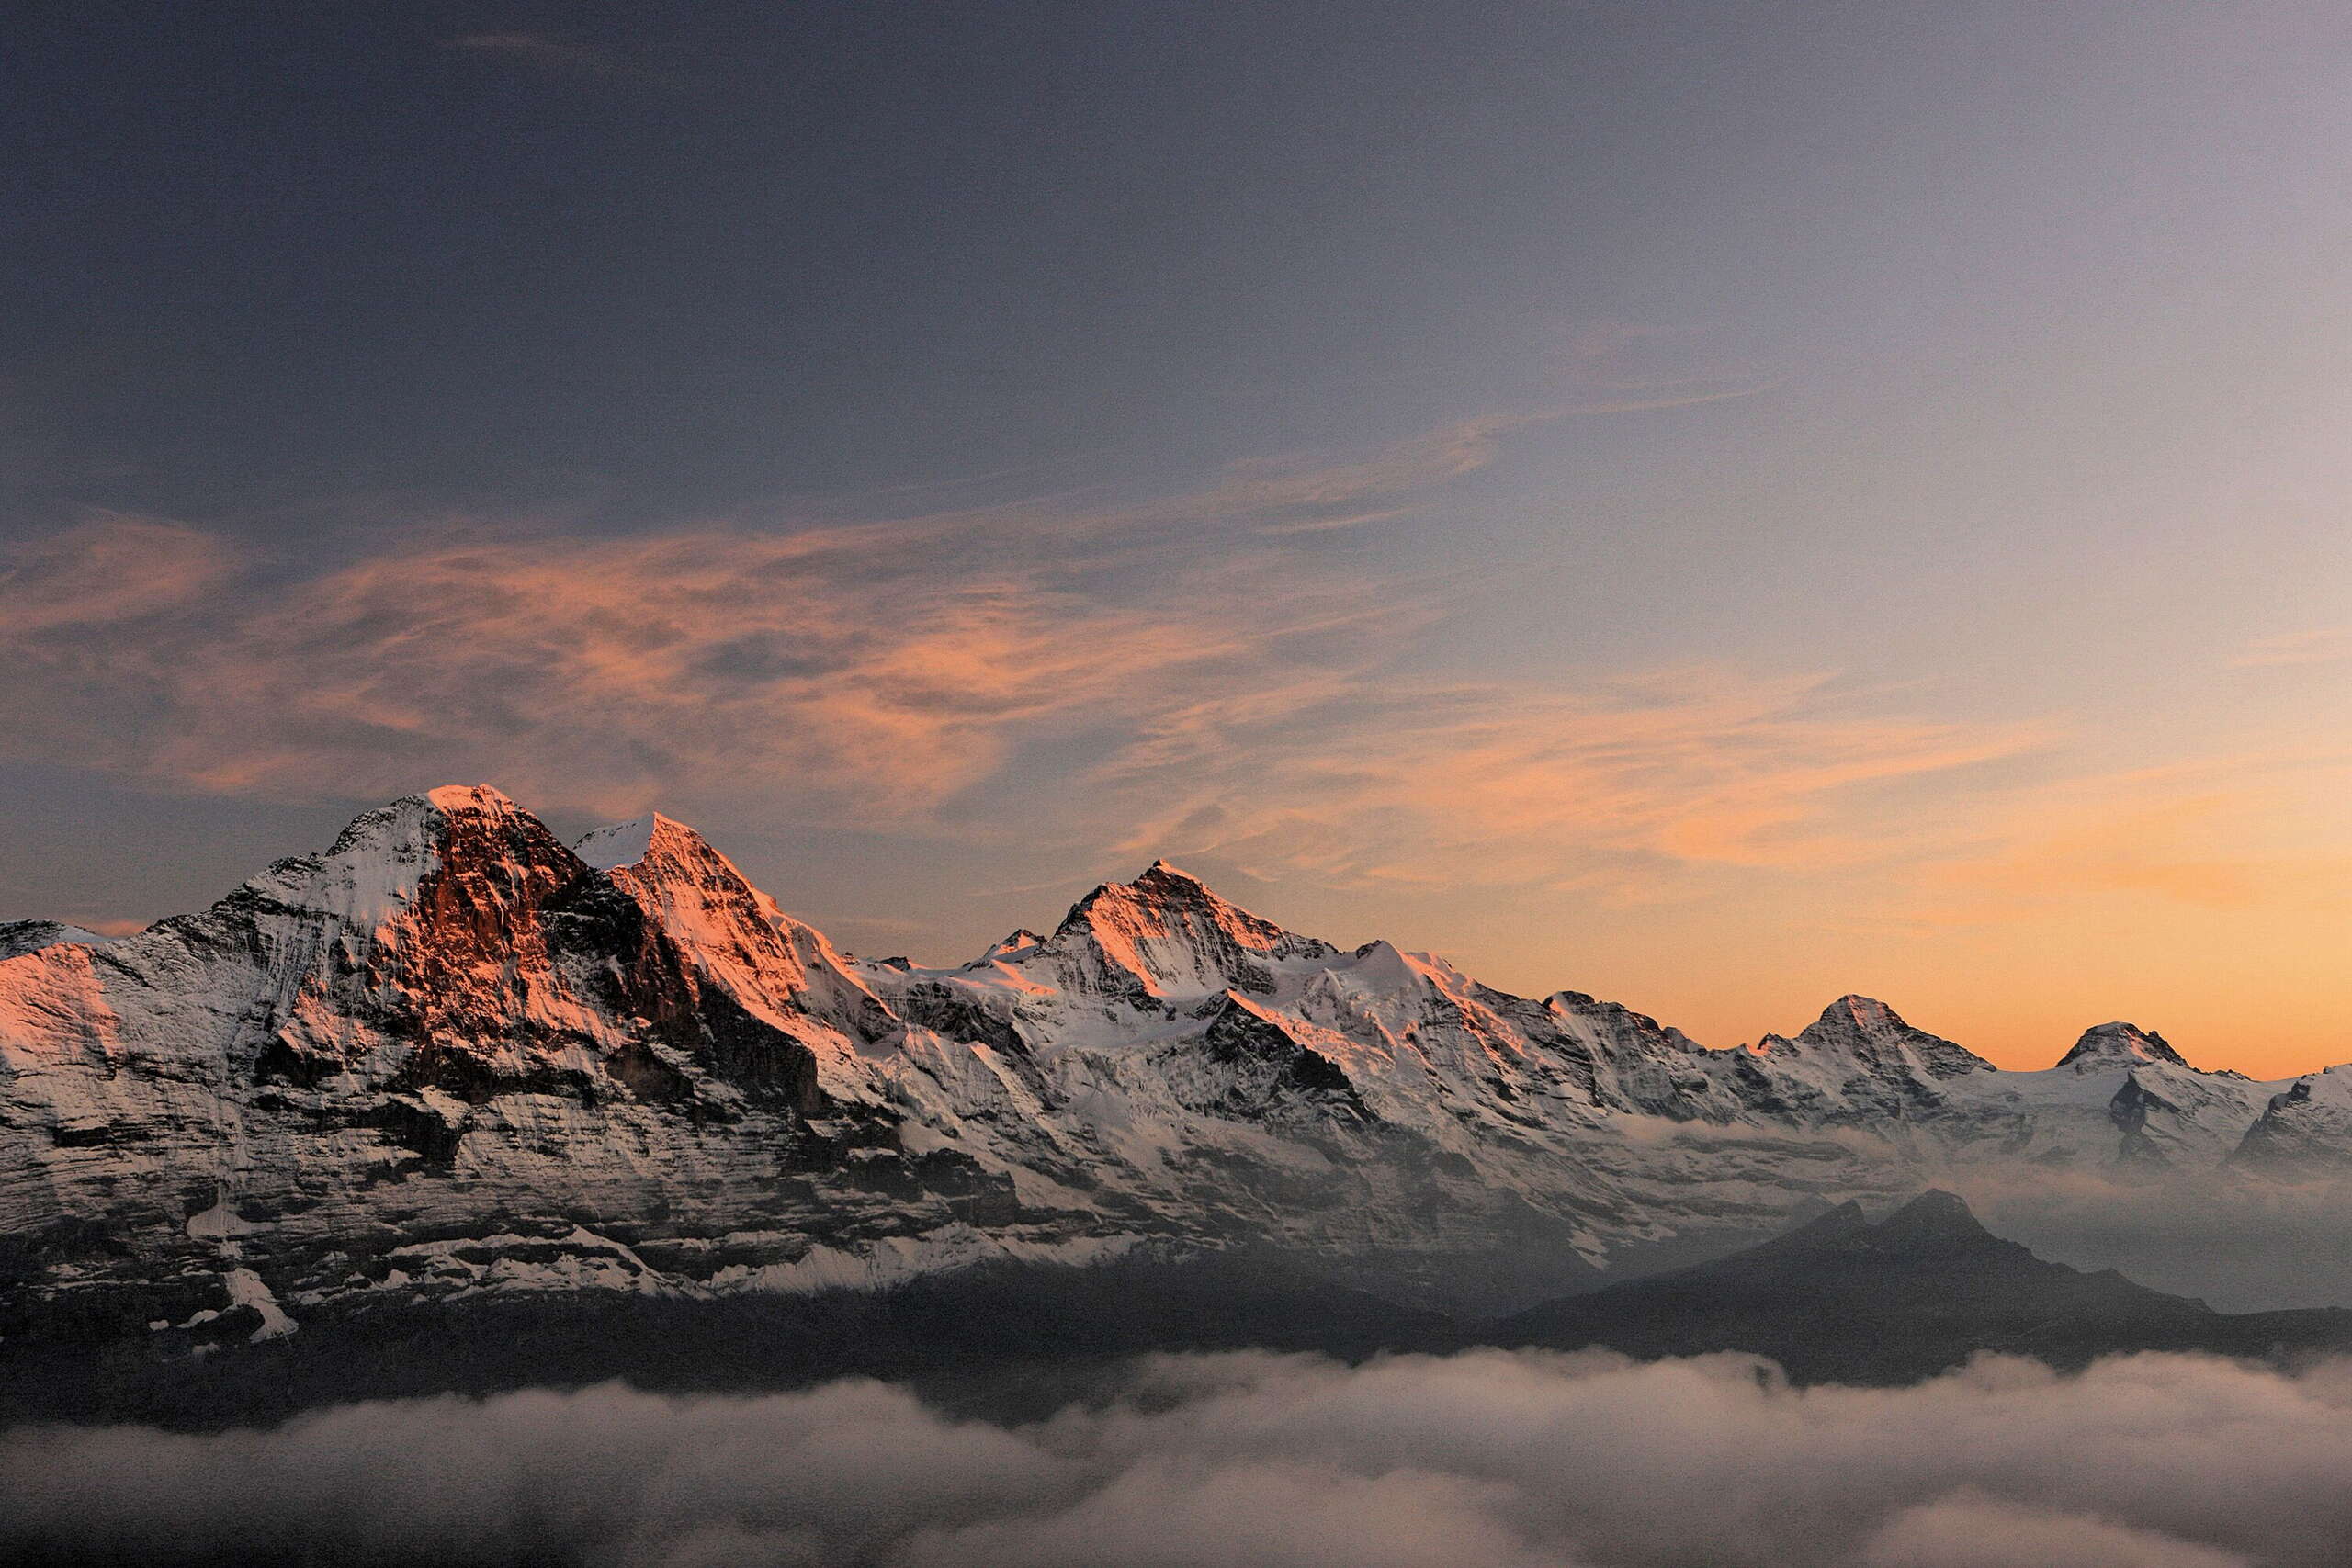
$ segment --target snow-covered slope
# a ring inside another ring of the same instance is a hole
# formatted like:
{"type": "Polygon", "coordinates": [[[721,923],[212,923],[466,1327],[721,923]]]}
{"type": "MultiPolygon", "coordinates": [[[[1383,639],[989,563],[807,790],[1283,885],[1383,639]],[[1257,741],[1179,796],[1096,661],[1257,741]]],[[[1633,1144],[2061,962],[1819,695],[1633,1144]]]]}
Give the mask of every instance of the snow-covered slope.
{"type": "Polygon", "coordinates": [[[1842,998],[1797,1035],[1718,1052],[1624,1008],[1574,992],[1521,998],[1379,941],[1348,953],[1257,919],[1166,863],[1084,896],[1048,936],[1023,929],[959,968],[854,960],[787,914],[689,828],[655,815],[567,845],[494,789],[443,788],[365,814],[324,854],[281,861],[207,910],[114,941],[37,921],[0,929],[0,1325],[220,1323],[255,1335],[296,1332],[305,1313],[424,1297],[540,1288],[706,1292],[872,1283],[992,1258],[1085,1261],[1135,1248],[1273,1243],[1413,1280],[1483,1255],[1605,1264],[1632,1247],[1778,1220],[1801,1201],[1899,1195],[1950,1169],[1984,1163],[2247,1169],[2352,1163],[2352,1113],[2335,1072],[2290,1086],[2193,1069],[2155,1034],[2101,1025],[2045,1073],[2005,1073],[1862,997],[1842,998]]]}

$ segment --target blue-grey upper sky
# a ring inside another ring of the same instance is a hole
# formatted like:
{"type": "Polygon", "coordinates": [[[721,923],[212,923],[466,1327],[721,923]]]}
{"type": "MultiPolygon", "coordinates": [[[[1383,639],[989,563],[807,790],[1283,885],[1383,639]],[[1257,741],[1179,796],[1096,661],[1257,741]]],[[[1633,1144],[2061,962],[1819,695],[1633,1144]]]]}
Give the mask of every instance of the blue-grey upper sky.
{"type": "Polygon", "coordinates": [[[34,5],[10,30],[1,164],[0,488],[0,914],[131,923],[197,904],[379,797],[479,777],[572,826],[655,805],[699,823],[782,898],[849,942],[948,957],[1165,852],[1288,924],[1442,949],[1498,984],[1611,993],[1728,1044],[1860,988],[2008,1061],[2053,1056],[2075,1027],[2136,1010],[2200,1059],[2282,1067],[2346,1055],[2352,495],[2352,18],[2332,4],[1838,3],[34,5]]]}

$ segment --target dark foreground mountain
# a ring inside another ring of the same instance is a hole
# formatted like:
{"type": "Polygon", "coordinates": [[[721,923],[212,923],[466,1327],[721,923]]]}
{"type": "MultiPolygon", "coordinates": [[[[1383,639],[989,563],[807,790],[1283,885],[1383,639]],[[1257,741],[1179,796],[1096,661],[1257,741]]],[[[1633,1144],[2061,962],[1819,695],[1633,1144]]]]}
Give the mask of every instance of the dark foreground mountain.
{"type": "Polygon", "coordinates": [[[2013,1353],[2075,1369],[2101,1355],[2144,1350],[2196,1351],[2268,1360],[2352,1350],[2352,1311],[2333,1308],[2231,1314],[2137,1284],[2113,1270],[2085,1271],[2038,1258],[2024,1247],[1986,1232],[1960,1197],[1931,1190],[1874,1224],[1850,1201],[1770,1242],[1710,1262],[1549,1303],[1503,1319],[1491,1335],[1498,1344],[1574,1349],[1598,1345],[1645,1359],[1736,1350],[1769,1356],[1799,1382],[1905,1384],[1960,1364],[1980,1350],[2013,1353]]]}
{"type": "Polygon", "coordinates": [[[1849,1202],[1769,1242],[1705,1263],[1611,1286],[1485,1323],[1463,1323],[1359,1289],[1332,1275],[1327,1259],[1246,1249],[1209,1256],[1124,1258],[1089,1267],[999,1262],[914,1277],[887,1288],[695,1296],[599,1290],[491,1293],[397,1306],[360,1299],[329,1307],[296,1336],[254,1337],[263,1316],[250,1304],[224,1314],[229,1333],[204,1339],[170,1328],[139,1338],[16,1338],[0,1343],[0,1423],[134,1421],[186,1429],[273,1422],[321,1405],[362,1400],[619,1382],[660,1393],[745,1393],[794,1388],[848,1375],[906,1382],[950,1411],[998,1419],[1031,1419],[1126,1384],[1124,1362],[1143,1353],[1261,1348],[1362,1360],[1384,1353],[1443,1353],[1480,1347],[1613,1349],[1644,1359],[1734,1350],[1770,1357],[1797,1383],[1905,1385],[1990,1351],[2027,1356],[2072,1371],[2105,1355],[2151,1350],[2199,1352],[2285,1365],[2352,1349],[2352,1311],[2333,1308],[2232,1314],[2139,1285],[2112,1270],[2076,1270],[1987,1233],[1958,1197],[1929,1190],[1874,1224],[1849,1202]]]}
{"type": "Polygon", "coordinates": [[[1304,1260],[1257,1252],[1177,1258],[1125,1258],[1091,1267],[997,1262],[914,1278],[883,1289],[741,1293],[707,1298],[601,1291],[506,1292],[396,1306],[360,1303],[318,1315],[298,1335],[251,1338],[262,1319],[253,1307],[234,1309],[226,1334],[202,1341],[171,1329],[139,1337],[18,1337],[0,1342],[0,1427],[28,1421],[136,1422],[191,1429],[271,1423],[319,1406],[361,1400],[577,1387],[615,1381],[658,1393],[750,1393],[795,1388],[849,1375],[908,1382],[947,1407],[1003,1418],[1039,1418],[1089,1391],[1128,1358],[1153,1352],[1256,1348],[1316,1352],[1355,1362],[1384,1351],[1441,1350],[1468,1342],[1450,1319],[1356,1290],[1304,1260]]]}

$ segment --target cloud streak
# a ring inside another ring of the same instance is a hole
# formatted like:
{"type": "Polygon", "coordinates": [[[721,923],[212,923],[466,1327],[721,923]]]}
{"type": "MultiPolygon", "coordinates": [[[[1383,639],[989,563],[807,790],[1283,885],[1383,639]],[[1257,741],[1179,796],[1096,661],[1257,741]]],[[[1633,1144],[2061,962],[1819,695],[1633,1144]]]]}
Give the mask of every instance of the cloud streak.
{"type": "Polygon", "coordinates": [[[1660,863],[1772,866],[1876,852],[1834,822],[1843,797],[1880,783],[2011,754],[2035,739],[2017,728],[1942,726],[1847,711],[1821,678],[1764,680],[1724,670],[1460,682],[1413,675],[1400,666],[1419,633],[1458,608],[1446,583],[1372,573],[1306,536],[1413,511],[1417,496],[1492,462],[1510,432],[1564,416],[1556,411],[1460,421],[1346,459],[1240,464],[1193,493],[1121,505],[1041,502],[874,522],[699,525],[592,541],[459,525],[305,578],[244,562],[198,529],[106,515],[43,543],[0,580],[0,650],[28,675],[6,695],[8,753],[99,765],[178,787],[289,796],[396,794],[441,778],[492,778],[532,801],[620,814],[684,799],[780,804],[783,816],[882,828],[940,828],[980,792],[1018,788],[1053,804],[1058,834],[1106,849],[1212,849],[1351,882],[1493,879],[1481,862],[1509,851],[1508,878],[1574,883],[1660,863]]]}
{"type": "MultiPolygon", "coordinates": [[[[1498,847],[1547,858],[1542,875],[1578,879],[1595,856],[1758,866],[1867,853],[1826,824],[1846,792],[2015,752],[2030,734],[1841,714],[1820,679],[1759,681],[1720,670],[1561,684],[1430,682],[1390,667],[1413,630],[1444,613],[1435,591],[1327,571],[1286,584],[1277,558],[1247,553],[1129,587],[1087,581],[1157,547],[1121,536],[1087,556],[880,525],[778,535],[713,527],[589,544],[529,539],[438,543],[363,559],[304,582],[234,586],[169,557],[150,580],[114,581],[105,566],[147,541],[104,522],[59,545],[26,592],[30,612],[0,637],[28,680],[10,694],[10,747],[215,792],[394,794],[427,776],[492,777],[529,798],[625,813],[677,795],[772,794],[805,813],[881,826],[937,821],[963,792],[1023,775],[1028,750],[1089,735],[1093,761],[1036,779],[1110,843],[1143,827],[1172,849],[1211,847],[1359,880],[1463,876],[1498,847]]],[[[174,535],[175,550],[207,562],[195,536],[174,535]]],[[[1350,498],[1360,481],[1346,477],[1317,494],[1350,498]]]]}
{"type": "Polygon", "coordinates": [[[2352,1457],[2352,1371],[2338,1362],[2292,1376],[2192,1357],[2143,1356],[2106,1361],[2075,1377],[1999,1357],[1906,1390],[1789,1389],[1768,1364],[1735,1355],[1636,1366],[1612,1355],[1485,1352],[1344,1365],[1259,1353],[1154,1359],[1046,1421],[1019,1426],[949,1418],[899,1389],[859,1381],[778,1396],[665,1398],[614,1388],[338,1407],[272,1429],[182,1437],[142,1428],[23,1429],[0,1437],[0,1484],[17,1503],[0,1521],[0,1548],[85,1562],[233,1553],[245,1562],[537,1559],[582,1563],[874,1564],[877,1568],[1069,1568],[1112,1561],[1151,1568],[2314,1568],[2337,1562],[2352,1515],[2341,1481],[2352,1457]]]}

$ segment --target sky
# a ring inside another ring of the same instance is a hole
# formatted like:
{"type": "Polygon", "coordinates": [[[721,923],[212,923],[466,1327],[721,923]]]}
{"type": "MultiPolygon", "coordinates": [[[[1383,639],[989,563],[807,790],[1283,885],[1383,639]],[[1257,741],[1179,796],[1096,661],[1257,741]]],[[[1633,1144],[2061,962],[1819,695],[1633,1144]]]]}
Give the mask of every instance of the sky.
{"type": "Polygon", "coordinates": [[[567,832],[656,807],[702,829],[762,886],[851,949],[953,963],[1162,854],[1295,930],[1435,951],[1506,989],[1606,995],[1724,1046],[1796,1028],[1853,990],[2011,1066],[2045,1066],[2087,1025],[2122,1017],[2162,1031],[2194,1062],[2276,1077],[2352,1057],[2352,22],[2336,5],[2068,0],[1364,4],[34,5],[0,71],[0,914],[125,929],[199,906],[374,803],[447,783],[493,783],[567,832]]]}

